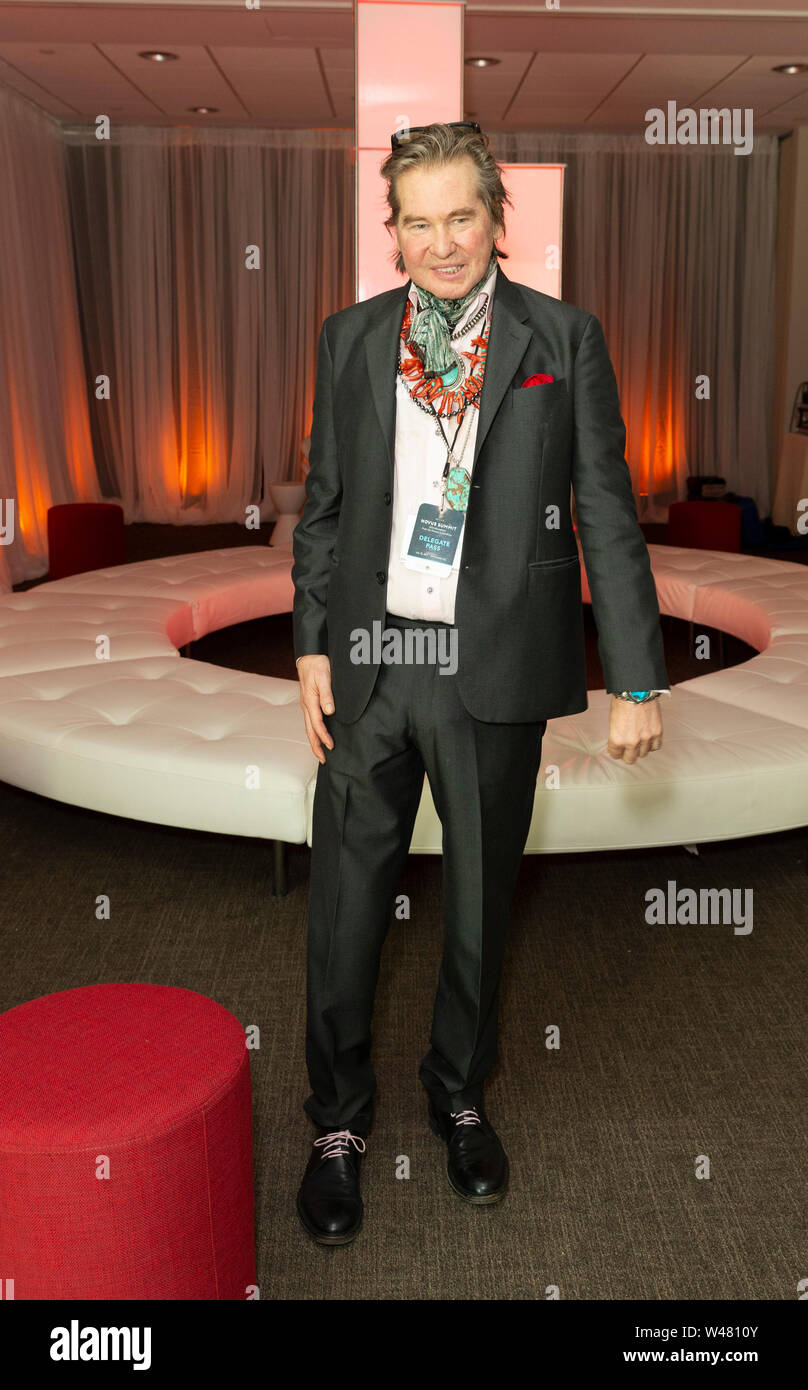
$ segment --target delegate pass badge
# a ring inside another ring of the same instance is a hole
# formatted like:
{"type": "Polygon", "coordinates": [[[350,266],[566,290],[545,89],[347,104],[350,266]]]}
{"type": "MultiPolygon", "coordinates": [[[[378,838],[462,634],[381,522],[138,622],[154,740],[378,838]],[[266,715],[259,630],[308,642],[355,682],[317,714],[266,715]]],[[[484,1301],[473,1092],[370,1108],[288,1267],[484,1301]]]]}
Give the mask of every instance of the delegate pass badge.
{"type": "Polygon", "coordinates": [[[414,520],[409,542],[401,556],[406,566],[412,569],[448,575],[454,567],[465,520],[465,513],[447,510],[440,516],[438,507],[434,504],[422,503],[414,520]]]}

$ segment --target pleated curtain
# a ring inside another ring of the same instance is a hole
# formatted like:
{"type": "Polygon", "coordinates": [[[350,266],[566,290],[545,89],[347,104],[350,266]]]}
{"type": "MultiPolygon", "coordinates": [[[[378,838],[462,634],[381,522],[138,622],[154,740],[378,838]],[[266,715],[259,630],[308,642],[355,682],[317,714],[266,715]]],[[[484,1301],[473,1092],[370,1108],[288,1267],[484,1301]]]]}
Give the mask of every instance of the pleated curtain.
{"type": "MultiPolygon", "coordinates": [[[[298,477],[302,442],[310,429],[317,339],[323,318],[354,301],[353,132],[122,128],[103,141],[89,128],[61,128],[18,95],[0,87],[0,457],[0,498],[16,500],[18,521],[14,544],[0,546],[0,589],[47,572],[46,511],[51,502],[120,499],[128,521],[188,524],[243,521],[249,504],[266,505],[268,484],[298,477]]],[[[627,432],[627,453],[641,520],[663,520],[690,472],[722,474],[733,491],[754,497],[761,515],[768,514],[778,154],[776,137],[756,137],[753,154],[734,157],[731,147],[648,147],[640,136],[492,134],[493,151],[501,162],[564,162],[566,171],[562,298],[599,315],[615,366],[627,432]],[[709,381],[709,400],[698,400],[695,385],[702,376],[709,381]]]]}
{"type": "Polygon", "coordinates": [[[762,518],[771,512],[772,396],[774,387],[775,269],[779,143],[776,136],[756,136],[751,154],[736,156],[731,146],[649,146],[641,136],[565,135],[520,133],[491,136],[498,161],[566,164],[562,298],[599,316],[615,368],[627,435],[626,450],[641,521],[666,521],[668,504],[685,496],[687,474],[722,475],[731,491],[754,498],[762,518]]]}

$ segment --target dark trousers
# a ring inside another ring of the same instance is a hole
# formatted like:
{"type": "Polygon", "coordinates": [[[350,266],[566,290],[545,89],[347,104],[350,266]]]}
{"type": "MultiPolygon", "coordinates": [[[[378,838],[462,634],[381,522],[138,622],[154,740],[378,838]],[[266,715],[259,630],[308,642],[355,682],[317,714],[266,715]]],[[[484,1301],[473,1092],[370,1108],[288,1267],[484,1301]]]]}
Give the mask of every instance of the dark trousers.
{"type": "MultiPolygon", "coordinates": [[[[531,819],[545,723],[487,724],[470,715],[458,696],[455,676],[432,664],[382,664],[367,708],[354,724],[341,724],[337,712],[323,719],[335,743],[318,770],[313,811],[307,962],[307,1066],[312,1093],[302,1107],[316,1124],[365,1134],[372,1119],[376,1084],[371,1058],[371,1024],[381,953],[392,916],[395,895],[407,856],[426,773],[442,825],[444,938],[429,1047],[418,1076],[440,1107],[456,1110],[481,1103],[484,1079],[496,1061],[499,988],[511,901],[531,819]]],[[[385,626],[441,629],[448,625],[409,620],[388,613],[385,626]]]]}

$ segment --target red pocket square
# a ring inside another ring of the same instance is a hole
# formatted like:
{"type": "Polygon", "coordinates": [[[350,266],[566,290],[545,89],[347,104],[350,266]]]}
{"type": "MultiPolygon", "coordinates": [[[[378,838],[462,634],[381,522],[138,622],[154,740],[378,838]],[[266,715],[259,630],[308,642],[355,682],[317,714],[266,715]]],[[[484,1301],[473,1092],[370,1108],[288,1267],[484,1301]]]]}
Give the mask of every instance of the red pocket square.
{"type": "Polygon", "coordinates": [[[529,387],[534,385],[552,383],[554,379],[553,375],[543,374],[534,374],[527,378],[522,384],[522,388],[529,387]]]}

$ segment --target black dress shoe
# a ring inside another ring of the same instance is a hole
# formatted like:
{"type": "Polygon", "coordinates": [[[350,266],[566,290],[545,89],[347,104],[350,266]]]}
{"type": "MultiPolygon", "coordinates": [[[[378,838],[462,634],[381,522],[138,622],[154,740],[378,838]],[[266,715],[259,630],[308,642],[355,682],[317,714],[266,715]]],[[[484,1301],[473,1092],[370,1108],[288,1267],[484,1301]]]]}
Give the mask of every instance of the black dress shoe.
{"type": "Polygon", "coordinates": [[[490,1204],[501,1200],[507,1192],[509,1173],[508,1159],[500,1142],[481,1105],[456,1112],[444,1111],[429,1097],[429,1124],[433,1132],[447,1143],[448,1153],[447,1177],[454,1191],[465,1200],[475,1204],[490,1204]]]}
{"type": "Polygon", "coordinates": [[[314,1140],[310,1157],[297,1197],[297,1210],[303,1226],[318,1243],[331,1246],[347,1244],[354,1239],[362,1225],[363,1207],[359,1187],[359,1172],[365,1145],[364,1139],[347,1129],[336,1131],[320,1127],[320,1137],[314,1140]]]}

